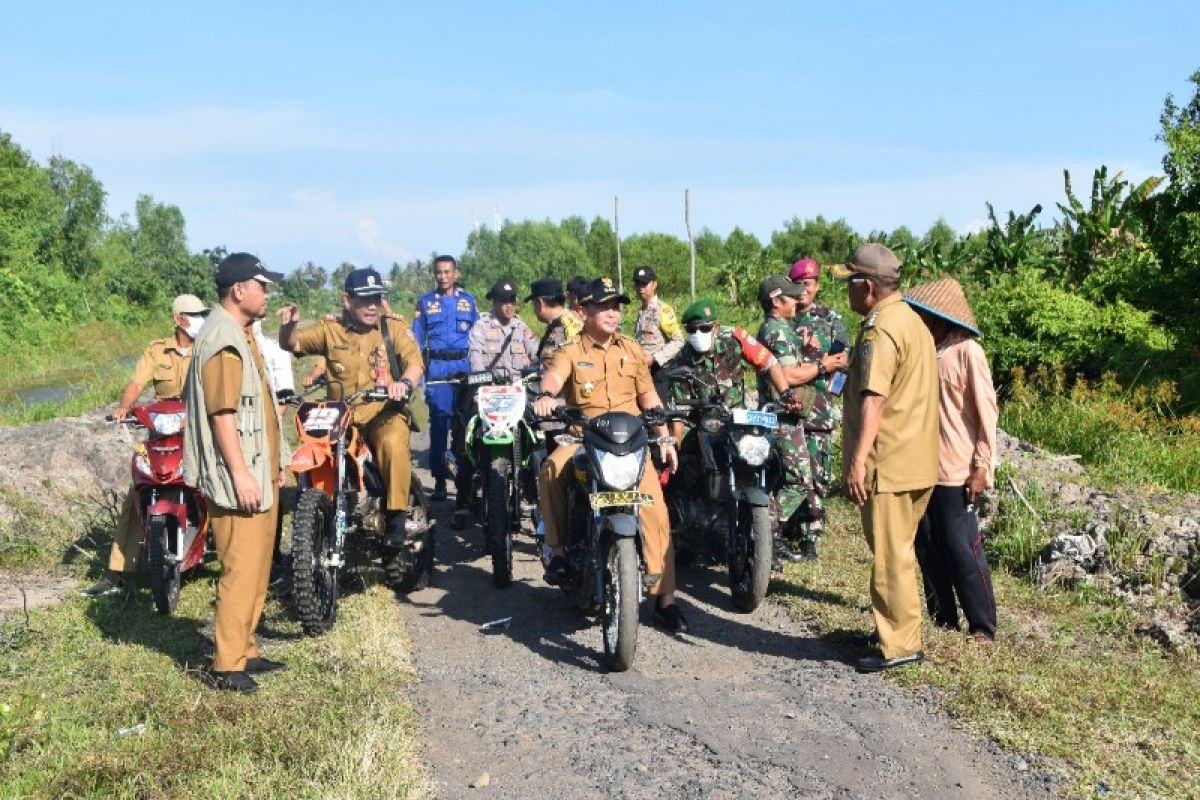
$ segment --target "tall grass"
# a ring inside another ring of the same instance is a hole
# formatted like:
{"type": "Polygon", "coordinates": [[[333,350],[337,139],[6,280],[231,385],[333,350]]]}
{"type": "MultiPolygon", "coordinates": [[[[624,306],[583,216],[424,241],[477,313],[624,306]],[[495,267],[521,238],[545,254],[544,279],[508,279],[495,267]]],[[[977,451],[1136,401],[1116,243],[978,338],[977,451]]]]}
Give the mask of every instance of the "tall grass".
{"type": "Polygon", "coordinates": [[[1193,415],[1177,416],[1171,411],[1180,398],[1175,385],[1167,380],[1123,388],[1110,373],[1095,382],[1080,377],[1069,383],[1061,369],[1039,367],[1031,376],[1019,369],[1014,371],[1009,400],[1001,408],[1001,426],[1014,435],[1057,452],[1080,455],[1093,474],[1114,484],[1133,486],[1151,485],[1183,491],[1200,490],[1200,417],[1193,415]]]}

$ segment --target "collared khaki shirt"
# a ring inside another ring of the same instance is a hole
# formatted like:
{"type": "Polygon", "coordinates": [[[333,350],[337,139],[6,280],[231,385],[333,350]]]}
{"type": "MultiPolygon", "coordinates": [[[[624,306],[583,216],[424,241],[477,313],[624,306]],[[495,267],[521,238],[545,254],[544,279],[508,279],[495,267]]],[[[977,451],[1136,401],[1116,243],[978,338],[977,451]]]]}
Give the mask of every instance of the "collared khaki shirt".
{"type": "Polygon", "coordinates": [[[586,332],[559,348],[547,369],[563,380],[562,396],[569,405],[578,406],[590,418],[612,411],[618,411],[637,415],[641,413],[637,398],[655,388],[644,360],[644,352],[635,341],[619,334],[607,346],[598,344],[586,332]]]}
{"type": "Polygon", "coordinates": [[[939,444],[939,394],[937,357],[932,337],[917,315],[897,292],[878,303],[865,318],[849,361],[844,410],[844,447],[847,454],[852,453],[861,431],[864,392],[871,392],[886,397],[880,428],[867,460],[867,486],[869,491],[896,493],[932,487],[937,483],[939,444]]]}
{"type": "MultiPolygon", "coordinates": [[[[297,331],[295,354],[300,355],[321,355],[326,357],[330,399],[337,400],[361,390],[374,387],[376,371],[381,366],[387,376],[386,383],[392,382],[382,335],[378,327],[362,332],[353,330],[342,319],[326,320],[297,331]]],[[[386,320],[402,373],[412,364],[424,365],[415,341],[398,319],[388,318],[386,320]]],[[[357,424],[366,424],[381,412],[387,404],[382,402],[364,404],[355,409],[354,419],[357,424]]]]}
{"type": "Polygon", "coordinates": [[[153,381],[155,396],[157,400],[181,398],[183,386],[192,357],[192,349],[181,350],[173,336],[151,341],[134,366],[131,381],[143,388],[153,381]]]}
{"type": "Polygon", "coordinates": [[[664,365],[677,355],[684,345],[684,334],[674,309],[655,295],[645,307],[639,311],[634,331],[634,337],[645,352],[651,354],[657,364],[664,365]]]}

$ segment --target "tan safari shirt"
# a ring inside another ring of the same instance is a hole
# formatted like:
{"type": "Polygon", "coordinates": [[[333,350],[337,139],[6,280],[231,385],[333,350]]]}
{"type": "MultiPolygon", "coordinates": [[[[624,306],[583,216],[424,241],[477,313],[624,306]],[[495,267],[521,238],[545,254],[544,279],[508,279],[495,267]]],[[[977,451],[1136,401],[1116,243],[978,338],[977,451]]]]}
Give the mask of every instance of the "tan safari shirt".
{"type": "Polygon", "coordinates": [[[588,418],[612,411],[640,414],[641,410],[637,400],[638,396],[654,389],[654,384],[644,360],[644,352],[638,344],[627,337],[618,334],[608,346],[599,345],[585,332],[562,346],[555,354],[547,370],[563,380],[562,396],[569,405],[579,406],[588,418]]]}
{"type": "MultiPolygon", "coordinates": [[[[336,400],[375,385],[375,368],[381,363],[386,371],[388,362],[382,335],[378,327],[365,332],[356,332],[345,325],[341,319],[325,320],[296,332],[295,354],[300,355],[321,355],[326,357],[330,399],[336,400]]],[[[402,372],[414,363],[423,365],[420,353],[414,340],[402,323],[393,318],[386,318],[389,330],[402,372]]],[[[386,403],[378,402],[363,405],[355,408],[354,419],[357,424],[365,425],[383,411],[386,403]]]]}
{"type": "Polygon", "coordinates": [[[151,341],[134,366],[131,381],[143,388],[153,381],[156,400],[175,399],[182,397],[183,386],[192,357],[192,349],[180,350],[173,336],[151,341]]]}
{"type": "Polygon", "coordinates": [[[852,452],[861,430],[863,392],[870,391],[886,398],[880,428],[867,462],[867,486],[870,491],[894,493],[928,488],[937,484],[939,448],[939,394],[937,358],[932,337],[918,316],[897,292],[878,303],[865,318],[851,356],[845,392],[844,421],[844,452],[852,452]]]}

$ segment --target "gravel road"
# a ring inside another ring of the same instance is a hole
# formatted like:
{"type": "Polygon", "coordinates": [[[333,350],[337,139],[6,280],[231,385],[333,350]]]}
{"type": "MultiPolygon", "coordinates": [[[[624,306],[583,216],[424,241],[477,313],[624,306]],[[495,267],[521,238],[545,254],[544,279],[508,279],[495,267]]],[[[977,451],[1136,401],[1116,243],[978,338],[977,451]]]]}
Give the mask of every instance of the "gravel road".
{"type": "MultiPolygon", "coordinates": [[[[692,631],[678,638],[655,628],[644,611],[635,666],[624,674],[606,673],[599,664],[599,627],[576,612],[559,591],[544,584],[529,532],[520,535],[511,588],[495,590],[476,523],[457,533],[449,525],[453,501],[433,506],[438,521],[437,568],[431,588],[411,594],[403,604],[419,678],[413,697],[424,719],[427,763],[441,797],[542,798],[805,798],[1032,797],[1052,796],[1052,779],[1029,771],[1023,760],[955,728],[930,700],[892,687],[878,676],[857,675],[851,664],[854,654],[821,640],[770,602],[749,616],[732,612],[723,570],[693,569],[681,571],[681,600],[692,631]],[[512,617],[506,630],[480,631],[482,623],[512,617]]],[[[424,451],[426,437],[415,437],[416,449],[424,451]]],[[[427,470],[414,473],[432,487],[427,470]]]]}

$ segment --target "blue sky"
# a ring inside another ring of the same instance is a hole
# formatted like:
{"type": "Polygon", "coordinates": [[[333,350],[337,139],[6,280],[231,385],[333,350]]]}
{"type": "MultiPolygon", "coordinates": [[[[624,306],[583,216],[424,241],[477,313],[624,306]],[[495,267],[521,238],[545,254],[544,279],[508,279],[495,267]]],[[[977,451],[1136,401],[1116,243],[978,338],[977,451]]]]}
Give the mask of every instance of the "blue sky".
{"type": "Polygon", "coordinates": [[[1080,187],[1101,162],[1139,178],[1159,171],[1158,116],[1167,93],[1190,98],[1189,74],[1200,66],[1200,3],[809,4],[801,3],[436,3],[88,3],[62,2],[8,7],[0,47],[0,127],[42,161],[54,152],[90,165],[109,192],[109,213],[130,212],[139,192],[181,206],[193,250],[219,245],[256,252],[272,267],[290,270],[309,258],[331,267],[343,260],[381,265],[434,251],[461,252],[473,222],[491,224],[496,204],[505,218],[612,215],[613,195],[620,195],[622,234],[658,229],[683,236],[682,194],[692,192],[694,224],[726,234],[736,225],[764,237],[792,216],[844,217],[861,231],[906,225],[921,233],[940,215],[961,231],[980,223],[989,199],[1000,211],[1061,200],[1062,169],[1071,168],[1080,187]]]}

